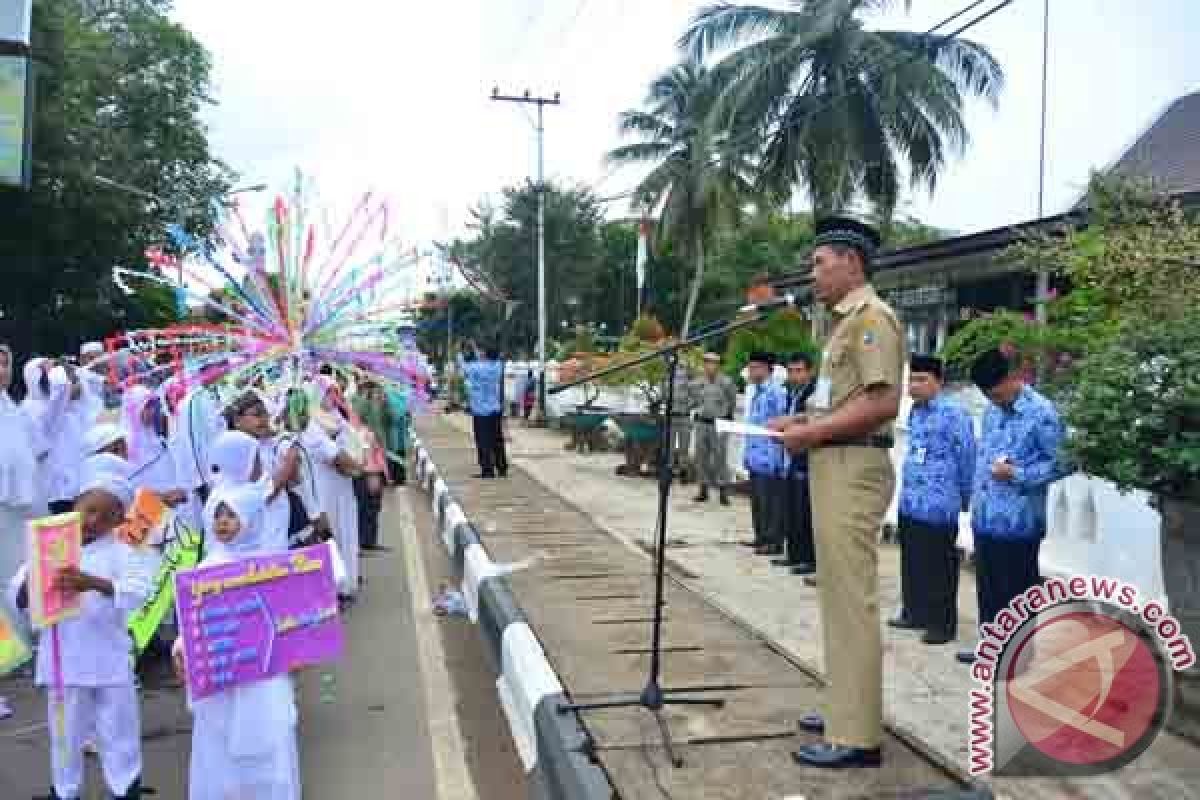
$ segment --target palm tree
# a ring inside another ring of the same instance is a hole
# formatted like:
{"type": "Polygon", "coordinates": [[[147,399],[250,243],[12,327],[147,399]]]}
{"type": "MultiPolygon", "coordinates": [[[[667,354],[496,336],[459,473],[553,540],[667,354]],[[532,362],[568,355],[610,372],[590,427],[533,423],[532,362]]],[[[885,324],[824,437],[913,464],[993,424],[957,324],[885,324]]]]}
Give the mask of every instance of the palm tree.
{"type": "Polygon", "coordinates": [[[963,95],[975,95],[996,103],[1004,82],[1003,70],[984,46],[970,41],[930,33],[866,30],[859,15],[892,5],[895,0],[795,0],[789,10],[718,3],[698,11],[679,43],[692,59],[701,60],[736,47],[713,70],[724,87],[718,111],[747,137],[763,143],[759,165],[760,185],[785,195],[798,185],[806,188],[816,213],[829,213],[844,207],[861,194],[871,202],[880,218],[889,221],[898,199],[902,170],[907,171],[911,185],[933,190],[950,151],[961,152],[969,140],[963,116],[963,95]]]}
{"type": "Polygon", "coordinates": [[[636,189],[634,204],[648,211],[662,208],[656,234],[659,240],[670,239],[683,249],[695,264],[680,336],[687,338],[704,277],[705,241],[722,222],[738,219],[741,202],[749,191],[750,164],[744,155],[733,148],[728,134],[711,126],[713,102],[719,94],[704,66],[689,60],[670,69],[651,84],[643,110],[626,111],[620,115],[619,130],[624,135],[637,135],[643,140],[619,147],[607,154],[612,165],[650,162],[656,164],[636,189]]]}

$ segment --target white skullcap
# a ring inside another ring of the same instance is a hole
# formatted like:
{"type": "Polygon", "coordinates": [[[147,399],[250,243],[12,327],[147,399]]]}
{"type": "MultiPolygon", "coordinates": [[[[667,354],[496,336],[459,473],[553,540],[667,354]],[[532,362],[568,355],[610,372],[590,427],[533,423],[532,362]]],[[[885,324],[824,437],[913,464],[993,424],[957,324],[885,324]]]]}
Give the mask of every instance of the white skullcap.
{"type": "Polygon", "coordinates": [[[104,423],[93,426],[87,433],[84,440],[84,456],[91,456],[121,440],[127,438],[126,432],[120,426],[110,423],[104,423]]]}
{"type": "Polygon", "coordinates": [[[87,471],[82,480],[80,495],[84,494],[90,491],[103,491],[116,498],[124,508],[131,507],[134,497],[134,488],[124,476],[104,469],[93,469],[87,471]]]}
{"type": "Polygon", "coordinates": [[[80,349],[80,356],[99,355],[104,352],[104,346],[99,342],[91,341],[83,344],[80,349]]]}
{"type": "Polygon", "coordinates": [[[98,473],[105,473],[128,479],[132,471],[132,465],[125,459],[110,453],[98,453],[85,458],[81,474],[86,476],[98,473]]]}

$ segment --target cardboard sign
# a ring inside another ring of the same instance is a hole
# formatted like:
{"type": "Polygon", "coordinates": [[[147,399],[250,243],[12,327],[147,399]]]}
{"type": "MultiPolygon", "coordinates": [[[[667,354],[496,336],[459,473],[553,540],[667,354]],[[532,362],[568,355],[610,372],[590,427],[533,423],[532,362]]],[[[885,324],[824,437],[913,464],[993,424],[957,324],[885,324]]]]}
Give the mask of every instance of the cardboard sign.
{"type": "Polygon", "coordinates": [[[0,605],[0,676],[5,675],[24,664],[32,655],[31,648],[2,602],[0,605]]]}
{"type": "Polygon", "coordinates": [[[80,597],[78,593],[60,591],[56,587],[58,573],[62,568],[70,566],[78,568],[81,561],[82,537],[82,519],[80,514],[73,512],[34,520],[28,522],[29,542],[29,613],[35,627],[47,628],[78,614],[80,610],[80,597]]]}
{"type": "Polygon", "coordinates": [[[267,555],[175,573],[175,582],[187,685],[193,700],[286,673],[297,667],[327,663],[339,659],[344,649],[344,637],[338,608],[331,550],[327,543],[285,553],[267,555]]]}
{"type": "Polygon", "coordinates": [[[136,492],[134,501],[126,515],[126,520],[117,531],[120,540],[134,547],[141,547],[150,540],[151,534],[162,529],[166,521],[169,509],[155,492],[140,487],[136,492]]]}
{"type": "Polygon", "coordinates": [[[179,571],[194,568],[201,558],[203,535],[175,518],[155,578],[154,589],[144,604],[129,617],[127,624],[133,643],[134,657],[143,652],[174,605],[175,595],[174,575],[179,571]]]}

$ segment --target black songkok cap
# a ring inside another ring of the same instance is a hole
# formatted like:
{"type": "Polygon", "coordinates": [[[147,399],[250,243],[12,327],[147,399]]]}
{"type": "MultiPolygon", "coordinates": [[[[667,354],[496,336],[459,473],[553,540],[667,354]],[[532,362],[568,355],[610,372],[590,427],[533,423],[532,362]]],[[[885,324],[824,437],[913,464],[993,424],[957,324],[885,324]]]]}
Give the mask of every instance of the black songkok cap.
{"type": "Polygon", "coordinates": [[[941,359],[934,356],[914,354],[910,359],[910,371],[915,372],[928,373],[942,380],[944,373],[944,365],[941,359]]]}
{"type": "Polygon", "coordinates": [[[971,368],[971,380],[980,390],[985,391],[992,389],[1002,382],[1013,370],[1012,362],[1004,353],[997,349],[991,349],[978,356],[971,368]]]}
{"type": "Polygon", "coordinates": [[[764,351],[754,351],[749,354],[748,363],[761,363],[769,366],[773,366],[775,362],[774,354],[764,351]]]}
{"type": "Polygon", "coordinates": [[[881,245],[881,237],[876,229],[854,218],[842,216],[836,216],[817,220],[815,228],[814,248],[824,245],[841,244],[855,248],[867,258],[871,258],[881,245]]]}

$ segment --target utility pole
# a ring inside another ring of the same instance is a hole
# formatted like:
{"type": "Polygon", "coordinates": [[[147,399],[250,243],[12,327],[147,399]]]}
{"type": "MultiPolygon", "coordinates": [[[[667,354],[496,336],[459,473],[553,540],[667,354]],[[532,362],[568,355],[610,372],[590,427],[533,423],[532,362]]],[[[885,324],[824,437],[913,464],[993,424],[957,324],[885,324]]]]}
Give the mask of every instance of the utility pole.
{"type": "Polygon", "coordinates": [[[552,98],[534,97],[528,89],[523,96],[503,96],[497,87],[492,94],[492,100],[497,101],[537,105],[537,179],[538,201],[537,240],[538,332],[538,354],[539,370],[538,393],[538,410],[540,422],[546,423],[545,399],[546,353],[546,332],[547,328],[545,286],[545,195],[544,162],[544,106],[549,105],[560,105],[560,95],[557,91],[552,98]]]}
{"type": "MultiPolygon", "coordinates": [[[[1039,167],[1039,177],[1037,207],[1037,219],[1042,219],[1044,215],[1044,204],[1046,157],[1047,102],[1049,39],[1049,0],[1044,0],[1043,31],[1043,57],[1041,87],[1040,148],[1039,167]]],[[[1035,312],[1037,322],[1044,325],[1047,321],[1047,304],[1049,300],[1049,274],[1044,263],[1038,263],[1035,312]]]]}

